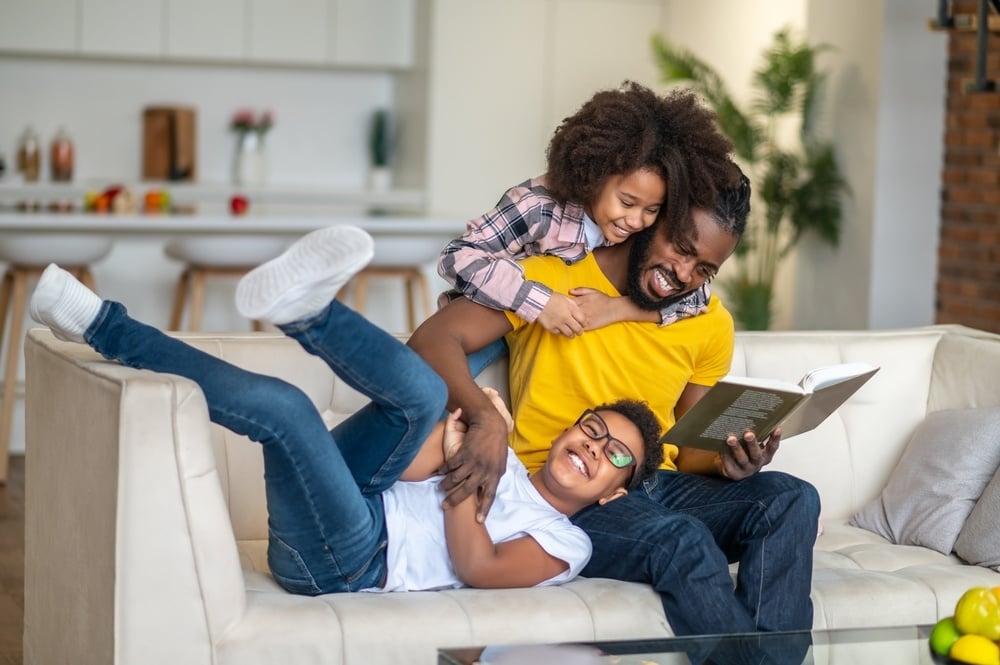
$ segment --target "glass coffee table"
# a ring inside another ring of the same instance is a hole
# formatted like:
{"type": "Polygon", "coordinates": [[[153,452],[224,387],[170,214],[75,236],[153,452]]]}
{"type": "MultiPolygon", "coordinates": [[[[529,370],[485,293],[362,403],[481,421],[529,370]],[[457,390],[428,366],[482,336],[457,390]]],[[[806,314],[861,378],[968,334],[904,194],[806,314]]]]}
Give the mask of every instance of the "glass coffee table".
{"type": "Polygon", "coordinates": [[[719,636],[700,636],[631,641],[615,641],[549,645],[497,646],[441,649],[438,653],[438,665],[676,665],[692,663],[713,663],[719,665],[761,663],[788,665],[848,663],[882,665],[930,665],[944,661],[933,658],[927,642],[932,625],[880,628],[866,628],[719,636]]]}

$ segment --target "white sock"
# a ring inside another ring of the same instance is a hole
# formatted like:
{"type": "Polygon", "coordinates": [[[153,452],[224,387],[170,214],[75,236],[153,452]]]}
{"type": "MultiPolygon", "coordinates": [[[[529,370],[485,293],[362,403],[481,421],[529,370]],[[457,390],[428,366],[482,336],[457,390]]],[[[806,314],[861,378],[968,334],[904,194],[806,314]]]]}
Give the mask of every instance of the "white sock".
{"type": "Polygon", "coordinates": [[[236,307],[244,317],[280,325],[304,319],[319,313],[332,301],[340,289],[371,260],[373,253],[373,239],[362,229],[350,226],[336,226],[317,230],[300,239],[278,257],[256,268],[241,279],[236,290],[236,307]]]}
{"type": "Polygon", "coordinates": [[[67,341],[85,343],[84,333],[97,316],[102,304],[102,299],[80,282],[71,274],[55,264],[49,264],[43,273],[29,303],[29,313],[36,322],[48,326],[57,338],[67,341]]]}

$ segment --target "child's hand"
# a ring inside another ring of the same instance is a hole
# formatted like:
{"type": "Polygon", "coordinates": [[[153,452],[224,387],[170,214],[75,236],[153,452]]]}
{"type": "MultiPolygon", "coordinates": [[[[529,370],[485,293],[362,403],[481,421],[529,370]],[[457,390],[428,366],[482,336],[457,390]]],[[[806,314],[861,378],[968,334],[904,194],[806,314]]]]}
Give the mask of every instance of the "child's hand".
{"type": "Polygon", "coordinates": [[[586,322],[586,318],[583,312],[574,300],[565,295],[558,293],[553,293],[549,301],[538,316],[537,320],[547,331],[557,334],[562,334],[571,338],[582,333],[586,322]]]}
{"type": "Polygon", "coordinates": [[[594,330],[616,322],[627,321],[639,321],[658,322],[662,319],[659,312],[641,310],[631,299],[625,296],[610,296],[600,291],[590,288],[578,287],[570,290],[570,295],[574,296],[574,301],[584,314],[586,323],[585,330],[594,330]]]}
{"type": "Polygon", "coordinates": [[[442,441],[442,446],[445,460],[450,459],[461,447],[464,441],[467,430],[467,425],[459,419],[461,415],[461,408],[457,408],[456,410],[450,413],[446,420],[442,441]]]}
{"type": "Polygon", "coordinates": [[[491,387],[483,387],[482,390],[490,400],[493,405],[505,420],[508,433],[512,432],[514,425],[512,417],[503,400],[497,391],[491,387]]]}
{"type": "Polygon", "coordinates": [[[584,314],[586,323],[586,330],[592,330],[600,328],[620,320],[614,304],[617,299],[595,289],[578,287],[570,290],[570,294],[575,297],[574,301],[584,314]]]}

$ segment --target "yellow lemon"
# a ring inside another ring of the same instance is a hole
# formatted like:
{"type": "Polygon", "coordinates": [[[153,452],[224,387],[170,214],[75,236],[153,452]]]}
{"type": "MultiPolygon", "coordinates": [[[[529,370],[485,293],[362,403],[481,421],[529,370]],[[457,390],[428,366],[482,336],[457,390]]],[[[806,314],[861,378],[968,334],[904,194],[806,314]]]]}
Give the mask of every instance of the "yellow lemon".
{"type": "Polygon", "coordinates": [[[993,642],[982,636],[973,634],[968,634],[960,637],[952,646],[948,654],[950,658],[972,665],[1000,665],[1000,648],[993,642]]]}
{"type": "Polygon", "coordinates": [[[988,587],[975,587],[966,591],[957,603],[954,617],[955,623],[959,631],[964,634],[976,634],[993,641],[1000,640],[1000,599],[988,587]]]}
{"type": "Polygon", "coordinates": [[[930,634],[929,639],[930,646],[933,651],[943,656],[947,656],[952,646],[961,636],[961,634],[955,625],[953,617],[947,617],[938,621],[934,626],[930,634]]]}

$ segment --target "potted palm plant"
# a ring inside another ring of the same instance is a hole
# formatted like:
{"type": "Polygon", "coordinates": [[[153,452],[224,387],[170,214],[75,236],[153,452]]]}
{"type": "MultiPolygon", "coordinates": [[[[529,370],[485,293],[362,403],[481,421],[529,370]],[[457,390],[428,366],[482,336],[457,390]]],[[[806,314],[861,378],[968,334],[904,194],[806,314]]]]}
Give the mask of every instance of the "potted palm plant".
{"type": "Polygon", "coordinates": [[[848,189],[839,169],[832,144],[816,136],[818,102],[826,75],[816,68],[816,55],[827,48],[793,40],[788,28],[777,32],[753,75],[753,100],[743,109],[732,98],[720,76],[713,68],[688,51],[674,45],[657,34],[652,41],[655,58],[665,82],[688,81],[717,114],[720,130],[734,143],[736,156],[754,182],[755,198],[748,230],[737,252],[740,257],[734,277],[721,284],[738,326],[747,330],[769,330],[773,319],[775,279],[779,263],[788,255],[803,234],[814,233],[832,246],[838,245],[842,218],[841,195],[848,189]],[[800,122],[797,140],[789,147],[779,131],[789,117],[800,122]]]}

